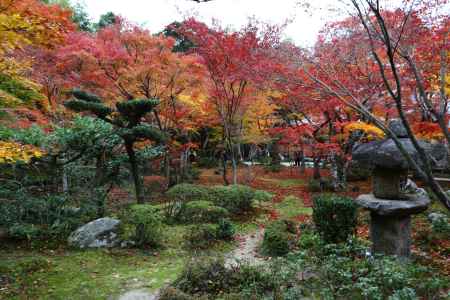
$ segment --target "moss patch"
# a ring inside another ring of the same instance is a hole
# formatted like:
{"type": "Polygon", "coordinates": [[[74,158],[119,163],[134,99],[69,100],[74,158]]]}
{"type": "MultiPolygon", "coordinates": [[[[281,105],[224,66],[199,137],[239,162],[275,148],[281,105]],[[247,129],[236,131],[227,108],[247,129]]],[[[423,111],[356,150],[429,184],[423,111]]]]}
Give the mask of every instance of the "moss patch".
{"type": "Polygon", "coordinates": [[[300,215],[312,215],[312,208],[306,207],[304,207],[303,201],[299,198],[291,195],[286,197],[285,197],[282,202],[275,204],[275,208],[278,212],[279,213],[281,218],[287,219],[291,219],[300,215]]]}

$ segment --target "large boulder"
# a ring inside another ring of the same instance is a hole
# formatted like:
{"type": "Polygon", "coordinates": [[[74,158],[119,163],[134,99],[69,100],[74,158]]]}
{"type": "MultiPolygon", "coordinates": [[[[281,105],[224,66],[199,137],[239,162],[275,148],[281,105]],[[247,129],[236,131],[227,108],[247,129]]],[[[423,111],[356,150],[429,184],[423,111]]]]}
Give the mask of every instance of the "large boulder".
{"type": "Polygon", "coordinates": [[[108,248],[116,246],[120,243],[118,236],[120,221],[116,219],[105,217],[106,218],[101,218],[88,223],[82,226],[70,234],[68,241],[69,245],[73,247],[82,249],[89,248],[99,248],[104,247],[108,248]]]}

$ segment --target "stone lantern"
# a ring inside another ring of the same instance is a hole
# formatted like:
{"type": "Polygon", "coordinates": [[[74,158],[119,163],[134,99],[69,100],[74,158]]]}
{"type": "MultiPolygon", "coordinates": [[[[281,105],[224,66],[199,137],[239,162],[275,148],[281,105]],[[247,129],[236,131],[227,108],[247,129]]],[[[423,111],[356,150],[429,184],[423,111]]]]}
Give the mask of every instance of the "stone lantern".
{"type": "MultiPolygon", "coordinates": [[[[370,210],[371,214],[370,236],[373,244],[371,252],[404,257],[410,256],[411,234],[411,215],[419,213],[427,209],[430,200],[426,192],[422,189],[417,189],[412,193],[403,192],[401,188],[402,182],[406,182],[409,164],[391,138],[380,141],[376,141],[358,145],[353,149],[352,158],[356,161],[374,168],[373,177],[373,194],[360,195],[355,201],[362,207],[370,210]]],[[[390,128],[400,140],[406,150],[416,162],[420,163],[418,154],[408,137],[400,120],[394,120],[389,123],[390,128]]],[[[425,142],[419,143],[427,152],[430,148],[430,144],[425,142]]]]}

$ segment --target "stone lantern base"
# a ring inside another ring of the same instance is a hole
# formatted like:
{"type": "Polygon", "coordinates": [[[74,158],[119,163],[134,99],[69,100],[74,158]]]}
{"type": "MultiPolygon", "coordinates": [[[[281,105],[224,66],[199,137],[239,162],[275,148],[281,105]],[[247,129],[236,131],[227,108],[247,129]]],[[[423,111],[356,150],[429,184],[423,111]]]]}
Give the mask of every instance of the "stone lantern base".
{"type": "Polygon", "coordinates": [[[372,241],[373,245],[372,249],[374,253],[378,253],[388,255],[394,255],[407,258],[410,254],[411,236],[411,227],[410,222],[412,214],[416,214],[426,210],[430,202],[430,200],[424,192],[419,194],[406,195],[406,200],[390,200],[380,199],[371,194],[361,195],[355,200],[359,205],[371,211],[370,237],[372,241]]]}
{"type": "Polygon", "coordinates": [[[410,254],[411,238],[410,216],[398,217],[400,218],[389,216],[382,216],[372,212],[371,215],[370,236],[373,243],[372,250],[373,253],[381,253],[387,255],[394,255],[404,257],[409,257],[410,254]]]}

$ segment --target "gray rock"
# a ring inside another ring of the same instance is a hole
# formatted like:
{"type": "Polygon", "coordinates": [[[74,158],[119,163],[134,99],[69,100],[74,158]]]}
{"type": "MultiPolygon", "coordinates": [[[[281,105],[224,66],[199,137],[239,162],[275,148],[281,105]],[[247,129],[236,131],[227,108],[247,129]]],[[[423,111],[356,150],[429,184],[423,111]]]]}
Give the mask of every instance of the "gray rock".
{"type": "Polygon", "coordinates": [[[437,221],[444,220],[448,220],[448,218],[445,214],[439,213],[430,213],[428,216],[428,220],[432,223],[439,222],[437,221]]]}
{"type": "Polygon", "coordinates": [[[394,119],[390,121],[388,126],[389,128],[397,137],[402,138],[407,138],[408,136],[407,131],[405,127],[400,119],[394,119]]]}
{"type": "Polygon", "coordinates": [[[118,233],[117,233],[120,223],[120,221],[116,219],[106,217],[95,220],[82,226],[70,234],[68,241],[70,246],[82,249],[87,248],[97,248],[106,247],[108,248],[113,247],[119,244],[118,233]]]}
{"type": "Polygon", "coordinates": [[[357,204],[381,216],[407,216],[411,214],[417,214],[423,211],[425,211],[430,203],[429,197],[422,195],[406,195],[406,200],[390,200],[380,199],[376,197],[372,194],[365,194],[359,196],[356,200],[357,204]]]}

